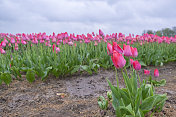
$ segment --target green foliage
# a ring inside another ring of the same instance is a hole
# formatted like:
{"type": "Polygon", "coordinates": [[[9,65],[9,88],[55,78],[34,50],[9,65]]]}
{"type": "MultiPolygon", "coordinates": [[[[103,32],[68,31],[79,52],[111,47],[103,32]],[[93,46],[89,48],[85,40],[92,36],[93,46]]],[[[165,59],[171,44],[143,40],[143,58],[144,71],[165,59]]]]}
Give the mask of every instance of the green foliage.
{"type": "Polygon", "coordinates": [[[112,92],[112,104],[115,111],[117,117],[145,117],[145,114],[149,112],[153,109],[154,113],[156,111],[161,111],[167,98],[167,95],[165,94],[155,94],[154,90],[154,86],[153,83],[148,84],[145,82],[148,82],[144,80],[142,84],[138,87],[138,83],[137,82],[139,79],[134,69],[132,75],[131,73],[131,78],[128,77],[126,70],[125,69],[125,73],[123,72],[122,71],[124,81],[126,88],[119,89],[121,88],[114,86],[113,86],[109,80],[107,80],[112,92]]]}
{"type": "MultiPolygon", "coordinates": [[[[95,73],[101,68],[108,69],[114,67],[111,58],[107,54],[107,44],[103,40],[96,46],[94,46],[94,42],[86,43],[75,42],[78,46],[72,46],[61,44],[60,43],[59,47],[61,51],[56,54],[56,52],[53,52],[52,47],[45,46],[41,43],[37,44],[32,44],[32,48],[30,45],[31,43],[26,44],[28,45],[19,44],[19,50],[17,51],[11,52],[11,48],[6,48],[6,54],[0,54],[0,71],[3,73],[9,73],[17,79],[21,79],[21,72],[27,73],[28,69],[32,69],[35,73],[41,80],[45,80],[50,73],[57,77],[62,77],[69,74],[73,74],[77,72],[86,72],[90,74],[95,73]]],[[[169,43],[171,44],[163,43],[159,44],[156,42],[150,43],[146,43],[142,45],[139,44],[139,42],[135,42],[132,46],[137,48],[138,52],[138,59],[142,66],[151,65],[157,65],[155,66],[161,65],[161,66],[165,63],[172,61],[176,61],[176,43],[169,43]]],[[[126,67],[128,67],[131,65],[126,57],[127,62],[126,67]]],[[[124,42],[118,42],[123,46],[124,42]]],[[[2,78],[0,82],[3,82],[2,78]]]]}
{"type": "Polygon", "coordinates": [[[8,85],[11,83],[12,79],[11,75],[9,74],[11,73],[1,73],[0,78],[0,84],[1,84],[3,80],[5,84],[8,85]]]}
{"type": "Polygon", "coordinates": [[[29,82],[33,82],[35,79],[35,71],[31,69],[28,69],[27,74],[26,72],[26,77],[29,82]]]}
{"type": "Polygon", "coordinates": [[[107,100],[102,96],[101,95],[98,99],[98,104],[100,108],[100,109],[105,110],[108,108],[108,100],[107,100]]]}
{"type": "Polygon", "coordinates": [[[110,102],[112,99],[112,91],[108,91],[107,93],[107,97],[110,102]]]}

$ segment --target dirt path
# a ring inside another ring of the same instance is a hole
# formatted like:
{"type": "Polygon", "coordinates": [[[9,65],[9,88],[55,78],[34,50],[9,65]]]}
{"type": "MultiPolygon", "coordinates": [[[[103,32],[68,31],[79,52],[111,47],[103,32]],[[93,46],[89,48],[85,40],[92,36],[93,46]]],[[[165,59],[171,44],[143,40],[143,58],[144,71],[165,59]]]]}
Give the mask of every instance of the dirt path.
{"type": "MultiPolygon", "coordinates": [[[[97,102],[97,97],[101,95],[105,95],[109,88],[105,78],[109,78],[108,79],[115,84],[115,72],[112,70],[101,70],[98,74],[90,75],[75,75],[71,77],[68,77],[60,79],[49,77],[47,81],[43,82],[38,80],[31,84],[25,80],[21,81],[14,80],[10,86],[2,85],[0,87],[0,117],[8,117],[6,116],[12,117],[16,116],[25,117],[31,116],[40,117],[44,116],[53,117],[81,117],[85,116],[86,117],[113,116],[112,109],[106,112],[100,112],[97,102]]],[[[165,115],[167,117],[176,117],[176,61],[165,65],[161,67],[157,67],[159,70],[160,74],[159,80],[165,78],[167,82],[166,86],[155,89],[159,93],[167,93],[168,99],[162,112],[156,114],[157,117],[165,115]]],[[[122,88],[123,81],[121,75],[119,74],[120,82],[122,88]]],[[[156,67],[145,67],[153,71],[156,67]]],[[[142,74],[143,79],[145,77],[142,74]]],[[[141,75],[143,71],[141,70],[141,75]]]]}

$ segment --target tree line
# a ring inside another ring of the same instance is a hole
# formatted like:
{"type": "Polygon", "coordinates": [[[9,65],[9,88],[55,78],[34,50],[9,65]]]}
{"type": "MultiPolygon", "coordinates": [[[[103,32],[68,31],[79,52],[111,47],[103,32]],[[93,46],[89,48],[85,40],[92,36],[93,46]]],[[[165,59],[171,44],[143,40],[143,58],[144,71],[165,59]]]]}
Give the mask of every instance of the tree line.
{"type": "Polygon", "coordinates": [[[176,26],[175,26],[171,28],[164,28],[160,30],[155,31],[151,30],[144,30],[142,34],[146,34],[145,33],[157,35],[161,37],[162,36],[174,37],[176,34],[176,26]]]}

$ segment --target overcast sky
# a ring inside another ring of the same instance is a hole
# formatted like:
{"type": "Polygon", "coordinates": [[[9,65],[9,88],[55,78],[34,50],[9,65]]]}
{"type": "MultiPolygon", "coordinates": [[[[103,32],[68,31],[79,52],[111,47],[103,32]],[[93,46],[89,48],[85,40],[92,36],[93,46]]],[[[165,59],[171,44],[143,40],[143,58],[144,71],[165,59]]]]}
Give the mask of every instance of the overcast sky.
{"type": "Polygon", "coordinates": [[[155,30],[163,28],[176,26],[176,0],[0,0],[0,32],[16,33],[20,33],[47,32],[49,35],[53,32],[58,33],[62,32],[75,33],[81,34],[82,33],[88,33],[95,32],[97,33],[99,28],[103,30],[106,33],[121,32],[127,34],[132,33],[137,34],[141,34],[144,29],[150,29],[155,30]]]}

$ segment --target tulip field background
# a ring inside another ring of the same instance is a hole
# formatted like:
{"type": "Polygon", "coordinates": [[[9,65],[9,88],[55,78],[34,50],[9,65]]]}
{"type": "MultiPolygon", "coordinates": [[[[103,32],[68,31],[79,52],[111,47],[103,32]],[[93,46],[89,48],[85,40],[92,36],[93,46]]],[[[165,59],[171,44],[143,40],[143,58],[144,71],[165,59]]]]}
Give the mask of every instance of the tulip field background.
{"type": "MultiPolygon", "coordinates": [[[[158,80],[163,79],[167,80],[166,86],[158,88],[155,90],[160,93],[168,93],[168,99],[163,111],[154,116],[172,116],[176,115],[176,89],[175,85],[176,81],[176,37],[161,37],[152,34],[136,35],[125,35],[121,33],[104,34],[100,29],[99,34],[92,33],[77,35],[79,34],[73,34],[63,33],[47,35],[46,33],[16,34],[0,33],[0,85],[0,117],[6,115],[13,116],[17,115],[22,116],[26,115],[29,116],[37,116],[42,115],[55,116],[59,115],[68,116],[114,116],[110,106],[108,111],[101,111],[98,106],[97,101],[97,97],[101,95],[105,95],[109,88],[105,78],[109,78],[115,85],[115,76],[113,63],[110,56],[107,53],[107,43],[117,42],[118,45],[123,48],[123,44],[127,44],[138,49],[138,55],[135,59],[140,62],[142,68],[139,72],[143,79],[147,78],[142,71],[147,68],[153,70],[158,67],[160,74],[158,80]],[[20,112],[21,108],[23,112],[20,112]]],[[[129,58],[125,58],[127,62],[126,67],[130,66],[129,58]]],[[[118,72],[119,78],[122,77],[119,70],[118,72]]],[[[122,83],[122,79],[118,82],[122,83]]]]}

